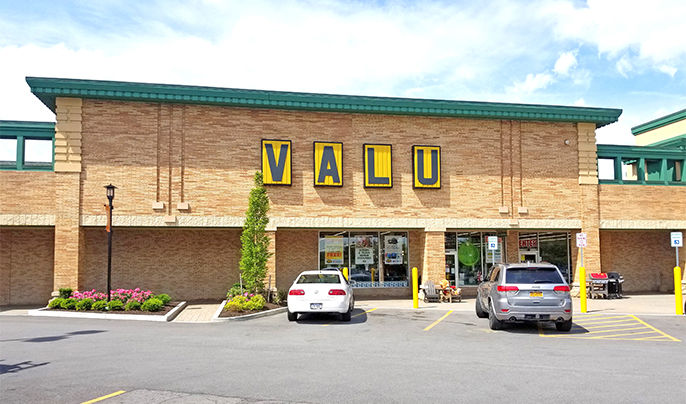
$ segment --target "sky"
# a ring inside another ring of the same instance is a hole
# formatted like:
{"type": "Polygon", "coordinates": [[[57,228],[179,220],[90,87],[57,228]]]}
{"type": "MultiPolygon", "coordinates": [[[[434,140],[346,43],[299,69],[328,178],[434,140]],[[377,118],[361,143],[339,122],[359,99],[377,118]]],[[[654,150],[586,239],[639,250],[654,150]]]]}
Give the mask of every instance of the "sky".
{"type": "Polygon", "coordinates": [[[597,130],[598,144],[634,144],[631,127],[686,108],[686,0],[653,0],[649,2],[629,0],[433,1],[254,0],[246,1],[196,0],[150,0],[24,1],[0,0],[0,120],[54,121],[54,115],[30,93],[25,76],[93,79],[323,93],[620,108],[624,111],[618,122],[597,130]]]}

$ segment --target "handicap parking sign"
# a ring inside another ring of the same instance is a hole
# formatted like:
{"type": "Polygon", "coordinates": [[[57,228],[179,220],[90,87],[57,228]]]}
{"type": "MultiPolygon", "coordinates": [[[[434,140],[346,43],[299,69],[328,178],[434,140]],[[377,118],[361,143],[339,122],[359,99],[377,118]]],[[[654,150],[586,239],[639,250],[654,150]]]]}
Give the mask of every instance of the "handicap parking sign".
{"type": "Polygon", "coordinates": [[[682,232],[671,232],[670,235],[671,243],[671,247],[682,247],[683,245],[683,237],[682,232]]]}

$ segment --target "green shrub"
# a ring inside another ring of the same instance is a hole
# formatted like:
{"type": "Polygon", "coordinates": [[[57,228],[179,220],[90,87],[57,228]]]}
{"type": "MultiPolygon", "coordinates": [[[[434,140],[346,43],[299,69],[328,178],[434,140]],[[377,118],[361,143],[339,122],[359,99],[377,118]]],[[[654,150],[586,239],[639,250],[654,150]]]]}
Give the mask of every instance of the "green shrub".
{"type": "Polygon", "coordinates": [[[93,303],[93,299],[89,298],[86,298],[81,300],[76,303],[75,307],[77,311],[86,311],[91,309],[93,303]]]}
{"type": "Polygon", "coordinates": [[[96,301],[92,304],[91,309],[97,311],[105,311],[108,305],[108,302],[105,300],[99,300],[97,301],[96,301]]]}
{"type": "Polygon", "coordinates": [[[245,289],[240,287],[242,286],[238,283],[235,283],[230,289],[227,293],[226,297],[228,298],[226,299],[230,299],[236,296],[242,295],[245,289]]]}
{"type": "Polygon", "coordinates": [[[141,308],[143,311],[147,311],[151,312],[158,311],[162,308],[163,304],[163,303],[160,299],[156,298],[152,298],[147,300],[142,304],[141,308]]]}
{"type": "Polygon", "coordinates": [[[63,299],[63,300],[60,305],[60,306],[62,309],[71,310],[75,309],[76,301],[77,303],[76,299],[70,298],[66,298],[68,299],[63,299]]]}
{"type": "Polygon", "coordinates": [[[141,308],[141,304],[136,300],[129,300],[126,304],[124,308],[125,310],[129,311],[140,310],[141,308]]]}
{"type": "Polygon", "coordinates": [[[246,297],[245,297],[241,295],[237,295],[239,296],[235,296],[228,301],[225,306],[225,309],[231,311],[242,311],[246,310],[247,301],[246,297]]]}
{"type": "Polygon", "coordinates": [[[265,298],[262,295],[258,294],[253,297],[247,302],[245,306],[247,310],[262,310],[266,302],[265,298]]]}
{"type": "Polygon", "coordinates": [[[63,298],[58,298],[60,297],[56,298],[55,298],[50,301],[49,300],[48,307],[51,309],[61,308],[61,305],[65,299],[63,298]]]}
{"type": "Polygon", "coordinates": [[[124,306],[123,302],[119,300],[111,300],[107,305],[107,307],[109,311],[122,310],[124,306]]]}
{"type": "Polygon", "coordinates": [[[154,298],[156,298],[162,301],[163,305],[167,305],[171,300],[170,296],[167,294],[158,294],[160,295],[155,295],[154,298]]]}
{"type": "Polygon", "coordinates": [[[70,298],[73,291],[71,288],[60,288],[59,291],[59,297],[63,299],[65,299],[70,298]]]}
{"type": "Polygon", "coordinates": [[[273,302],[276,304],[280,305],[285,302],[287,301],[287,291],[282,289],[281,290],[277,290],[273,297],[273,302]]]}

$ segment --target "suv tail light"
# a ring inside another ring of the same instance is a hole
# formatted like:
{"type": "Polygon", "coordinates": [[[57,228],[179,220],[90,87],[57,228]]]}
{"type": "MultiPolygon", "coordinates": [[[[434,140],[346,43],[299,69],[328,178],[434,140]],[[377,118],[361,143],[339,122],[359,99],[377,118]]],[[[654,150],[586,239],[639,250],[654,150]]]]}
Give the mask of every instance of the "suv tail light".
{"type": "Polygon", "coordinates": [[[555,286],[554,289],[555,292],[569,292],[570,290],[569,286],[565,286],[567,285],[563,286],[555,286]]]}
{"type": "Polygon", "coordinates": [[[289,291],[289,295],[305,295],[305,291],[301,289],[294,289],[289,291]]]}
{"type": "Polygon", "coordinates": [[[497,287],[497,291],[500,292],[514,292],[519,291],[519,288],[516,286],[504,286],[500,285],[498,286],[497,287]]]}
{"type": "Polygon", "coordinates": [[[344,290],[340,289],[332,289],[327,293],[330,295],[346,295],[346,293],[344,290]]]}

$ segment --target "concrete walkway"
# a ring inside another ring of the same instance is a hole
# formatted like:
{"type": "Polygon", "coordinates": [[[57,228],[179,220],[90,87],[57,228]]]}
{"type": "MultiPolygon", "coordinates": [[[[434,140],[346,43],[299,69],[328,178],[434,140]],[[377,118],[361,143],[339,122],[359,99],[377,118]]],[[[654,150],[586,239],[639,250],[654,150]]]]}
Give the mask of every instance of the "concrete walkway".
{"type": "Polygon", "coordinates": [[[184,309],[172,322],[188,323],[211,322],[214,315],[222,303],[199,303],[197,304],[188,304],[184,309]]]}

